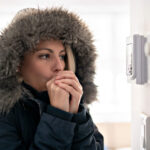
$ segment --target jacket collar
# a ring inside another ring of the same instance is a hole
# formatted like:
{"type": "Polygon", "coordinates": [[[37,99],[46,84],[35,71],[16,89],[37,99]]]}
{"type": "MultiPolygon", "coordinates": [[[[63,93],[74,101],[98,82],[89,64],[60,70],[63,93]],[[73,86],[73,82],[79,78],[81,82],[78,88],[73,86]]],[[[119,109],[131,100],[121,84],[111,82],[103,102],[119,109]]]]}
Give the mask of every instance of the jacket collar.
{"type": "Polygon", "coordinates": [[[46,90],[41,92],[38,91],[30,85],[28,84],[24,81],[23,80],[21,84],[32,93],[35,99],[40,99],[42,101],[46,103],[49,103],[49,99],[48,92],[46,90]]]}

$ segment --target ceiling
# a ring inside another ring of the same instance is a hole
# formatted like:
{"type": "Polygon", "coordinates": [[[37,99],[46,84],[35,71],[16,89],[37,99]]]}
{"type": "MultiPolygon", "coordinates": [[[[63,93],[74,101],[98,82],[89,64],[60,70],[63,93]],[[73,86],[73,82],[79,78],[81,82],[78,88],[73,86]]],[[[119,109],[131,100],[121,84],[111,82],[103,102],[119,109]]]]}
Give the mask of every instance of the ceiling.
{"type": "Polygon", "coordinates": [[[16,12],[16,11],[26,7],[38,7],[42,8],[49,7],[62,6],[69,9],[77,10],[79,9],[85,11],[83,10],[90,11],[91,9],[94,10],[98,11],[111,10],[109,11],[116,10],[126,10],[129,6],[129,0],[11,0],[0,0],[0,12],[16,12]]]}

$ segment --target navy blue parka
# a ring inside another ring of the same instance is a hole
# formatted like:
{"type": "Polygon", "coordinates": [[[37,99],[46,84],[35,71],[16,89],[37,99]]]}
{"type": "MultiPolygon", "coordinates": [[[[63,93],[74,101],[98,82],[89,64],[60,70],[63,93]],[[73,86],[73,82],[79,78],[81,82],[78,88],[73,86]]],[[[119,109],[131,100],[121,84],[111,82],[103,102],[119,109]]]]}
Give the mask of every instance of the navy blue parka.
{"type": "Polygon", "coordinates": [[[49,99],[47,91],[39,92],[29,85],[23,81],[22,85],[32,92],[34,95],[34,99],[30,99],[28,96],[24,96],[24,99],[21,99],[12,109],[7,115],[0,115],[0,149],[3,150],[103,150],[103,137],[93,122],[88,110],[84,106],[81,102],[80,104],[78,114],[73,114],[56,108],[49,105],[49,99]]]}

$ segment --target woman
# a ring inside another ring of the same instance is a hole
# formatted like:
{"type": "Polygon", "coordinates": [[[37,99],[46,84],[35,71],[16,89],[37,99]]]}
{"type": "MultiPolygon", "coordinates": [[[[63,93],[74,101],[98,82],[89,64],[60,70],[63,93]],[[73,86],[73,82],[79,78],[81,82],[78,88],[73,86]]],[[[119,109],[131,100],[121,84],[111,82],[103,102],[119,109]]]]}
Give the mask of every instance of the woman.
{"type": "Polygon", "coordinates": [[[95,71],[94,62],[96,57],[95,48],[93,44],[92,36],[86,25],[76,15],[61,8],[57,8],[41,10],[39,9],[29,8],[21,11],[15,16],[11,23],[2,33],[0,37],[0,114],[0,149],[5,150],[86,150],[103,150],[103,137],[93,122],[87,105],[96,99],[96,86],[93,82],[93,78],[95,71]]]}

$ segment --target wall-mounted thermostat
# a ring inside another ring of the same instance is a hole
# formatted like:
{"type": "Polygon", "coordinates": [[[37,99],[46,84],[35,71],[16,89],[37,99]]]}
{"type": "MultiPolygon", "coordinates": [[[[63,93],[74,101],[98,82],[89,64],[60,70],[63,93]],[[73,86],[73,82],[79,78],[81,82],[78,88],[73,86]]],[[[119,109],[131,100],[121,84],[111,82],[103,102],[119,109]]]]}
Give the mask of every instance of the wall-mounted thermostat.
{"type": "Polygon", "coordinates": [[[126,45],[126,74],[128,78],[128,81],[134,80],[134,79],[136,80],[136,84],[143,84],[147,82],[147,57],[145,55],[144,46],[145,48],[146,39],[145,37],[141,35],[135,34],[135,35],[128,37],[127,36],[126,45]]]}

